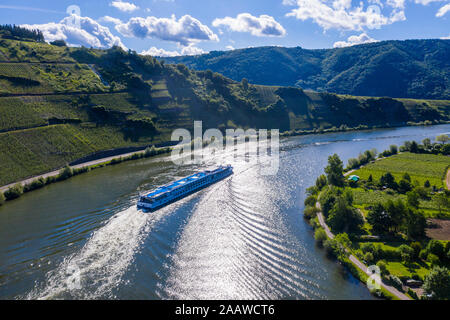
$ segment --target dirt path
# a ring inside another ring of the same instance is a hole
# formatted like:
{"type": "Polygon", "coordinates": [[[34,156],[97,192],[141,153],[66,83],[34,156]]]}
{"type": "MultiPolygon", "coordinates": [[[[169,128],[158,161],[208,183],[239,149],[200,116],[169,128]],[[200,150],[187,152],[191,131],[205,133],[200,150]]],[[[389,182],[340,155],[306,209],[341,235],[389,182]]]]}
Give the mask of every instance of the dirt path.
{"type": "MultiPolygon", "coordinates": [[[[132,155],[136,153],[141,153],[145,152],[144,149],[143,151],[139,151],[131,152],[103,158],[87,162],[86,162],[76,165],[70,167],[74,169],[76,168],[80,168],[94,165],[99,164],[110,161],[115,158],[124,157],[126,157],[132,155]]],[[[20,183],[24,185],[31,183],[32,181],[42,177],[43,178],[45,178],[58,175],[60,171],[60,169],[40,175],[35,176],[21,181],[16,182],[0,187],[0,191],[2,192],[13,186],[18,183],[20,183]]]]}
{"type": "MultiPolygon", "coordinates": [[[[380,285],[389,292],[396,296],[397,297],[401,300],[411,300],[410,298],[395,288],[391,286],[386,285],[385,283],[381,282],[380,285]]],[[[368,266],[367,266],[357,259],[354,255],[350,254],[349,256],[349,260],[357,266],[357,268],[364,272],[366,275],[370,276],[371,274],[368,270],[368,266]]],[[[322,227],[325,231],[327,235],[330,239],[334,239],[334,235],[331,231],[328,226],[325,222],[323,215],[321,211],[320,210],[317,214],[319,222],[322,227]]],[[[315,206],[319,209],[321,209],[318,201],[315,206]]]]}

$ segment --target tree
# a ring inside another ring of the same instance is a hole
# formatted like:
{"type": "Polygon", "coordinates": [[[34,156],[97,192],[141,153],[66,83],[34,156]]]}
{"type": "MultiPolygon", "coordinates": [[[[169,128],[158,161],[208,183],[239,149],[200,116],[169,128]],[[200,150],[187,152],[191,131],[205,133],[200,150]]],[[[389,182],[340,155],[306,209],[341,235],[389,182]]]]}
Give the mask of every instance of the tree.
{"type": "Polygon", "coordinates": [[[388,200],[384,206],[386,210],[389,214],[392,220],[392,227],[394,231],[398,231],[401,226],[402,226],[407,214],[406,209],[406,207],[402,200],[401,201],[400,199],[395,202],[391,201],[393,200],[388,200]]]}
{"type": "Polygon", "coordinates": [[[424,184],[425,189],[426,188],[430,188],[431,185],[429,180],[426,180],[424,184]]]}
{"type": "Polygon", "coordinates": [[[408,173],[404,173],[404,176],[403,174],[402,179],[407,180],[405,181],[411,182],[411,178],[409,174],[408,173]]]}
{"type": "Polygon", "coordinates": [[[406,220],[406,232],[409,238],[417,238],[421,237],[425,235],[426,221],[426,219],[423,214],[414,209],[408,208],[408,212],[406,220]]]}
{"type": "Polygon", "coordinates": [[[396,190],[397,188],[398,187],[394,177],[390,172],[388,172],[386,173],[380,177],[380,184],[381,186],[385,186],[392,189],[396,190]]]}
{"type": "Polygon", "coordinates": [[[446,193],[437,193],[436,195],[435,193],[434,199],[438,207],[439,212],[441,215],[442,211],[442,208],[449,208],[450,204],[450,200],[449,199],[445,194],[446,193]]]}
{"type": "Polygon", "coordinates": [[[414,191],[411,191],[406,193],[407,197],[407,201],[408,205],[409,205],[414,208],[418,208],[420,203],[419,199],[419,195],[418,193],[414,191]]]}
{"type": "Polygon", "coordinates": [[[425,277],[424,283],[423,287],[426,293],[431,294],[433,299],[441,300],[442,299],[450,299],[450,273],[448,269],[444,267],[440,267],[436,266],[425,277]]]}
{"type": "Polygon", "coordinates": [[[398,192],[403,194],[411,190],[412,188],[411,183],[407,180],[403,179],[399,181],[398,188],[398,192]]]}
{"type": "Polygon", "coordinates": [[[356,230],[363,225],[364,221],[361,215],[357,209],[349,205],[348,200],[344,195],[337,197],[334,205],[327,219],[327,222],[333,230],[340,232],[345,231],[352,231],[356,230]]]}
{"type": "Polygon", "coordinates": [[[374,231],[378,233],[384,233],[388,232],[391,225],[392,225],[392,221],[389,215],[385,210],[385,209],[381,203],[376,203],[373,207],[369,212],[367,216],[367,221],[371,224],[374,231]]]}
{"type": "Polygon", "coordinates": [[[398,153],[398,149],[396,145],[390,145],[389,150],[391,152],[389,153],[393,155],[398,153]]]}
{"type": "Polygon", "coordinates": [[[426,248],[428,252],[434,254],[440,258],[443,258],[445,254],[444,250],[444,245],[438,240],[433,239],[429,241],[426,248]]]}
{"type": "Polygon", "coordinates": [[[403,244],[398,248],[398,250],[401,255],[402,261],[408,264],[413,260],[414,254],[414,249],[407,245],[403,244]]]}
{"type": "Polygon", "coordinates": [[[443,144],[447,143],[450,139],[448,136],[449,135],[443,134],[442,135],[438,135],[436,138],[436,141],[442,142],[442,144],[443,144]]]}
{"type": "Polygon", "coordinates": [[[426,138],[422,140],[422,142],[424,146],[424,147],[428,149],[431,145],[431,140],[428,138],[426,138]]]}
{"type": "Polygon", "coordinates": [[[5,200],[6,200],[3,192],[0,191],[0,206],[4,204],[5,200]]]}
{"type": "Polygon", "coordinates": [[[328,164],[326,168],[325,169],[327,176],[328,183],[335,186],[342,187],[344,184],[345,179],[343,175],[343,163],[337,154],[328,157],[328,164]]]}
{"type": "Polygon", "coordinates": [[[316,180],[316,187],[320,190],[327,184],[327,180],[326,176],[322,174],[322,175],[319,176],[316,180]]]}

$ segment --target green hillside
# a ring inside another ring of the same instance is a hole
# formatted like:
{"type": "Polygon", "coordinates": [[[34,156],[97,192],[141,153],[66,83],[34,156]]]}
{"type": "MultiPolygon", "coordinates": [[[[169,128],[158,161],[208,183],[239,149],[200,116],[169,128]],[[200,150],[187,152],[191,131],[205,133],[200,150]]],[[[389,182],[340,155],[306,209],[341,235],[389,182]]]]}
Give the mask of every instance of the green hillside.
{"type": "Polygon", "coordinates": [[[182,63],[196,70],[205,70],[210,69],[238,81],[246,77],[251,83],[267,85],[297,86],[307,89],[364,96],[383,96],[407,98],[450,99],[450,40],[410,40],[406,41],[385,41],[342,48],[315,50],[310,50],[299,47],[292,48],[276,47],[260,47],[218,52],[214,51],[200,56],[185,56],[160,59],[170,63],[182,63]]]}
{"type": "Polygon", "coordinates": [[[65,47],[27,40],[23,41],[1,37],[0,31],[0,186],[63,166],[67,163],[102,150],[134,146],[143,146],[168,142],[172,131],[177,128],[192,129],[194,120],[203,120],[203,128],[275,128],[296,133],[319,128],[400,125],[410,122],[430,121],[436,123],[450,121],[450,101],[402,100],[387,98],[355,97],[307,91],[297,88],[252,85],[245,82],[236,82],[212,71],[192,71],[183,65],[168,65],[148,56],[141,56],[133,52],[126,52],[116,47],[106,50],[65,47]]]}

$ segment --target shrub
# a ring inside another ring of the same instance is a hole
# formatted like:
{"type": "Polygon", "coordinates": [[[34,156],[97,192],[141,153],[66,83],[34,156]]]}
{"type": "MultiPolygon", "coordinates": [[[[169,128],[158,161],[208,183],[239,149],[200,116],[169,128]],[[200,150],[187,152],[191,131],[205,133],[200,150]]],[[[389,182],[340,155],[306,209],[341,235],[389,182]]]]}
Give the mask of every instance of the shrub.
{"type": "Polygon", "coordinates": [[[317,228],[314,235],[316,241],[318,242],[319,246],[323,246],[323,242],[327,240],[327,236],[325,230],[322,228],[317,228]]]}
{"type": "Polygon", "coordinates": [[[3,192],[0,191],[0,206],[3,205],[6,200],[6,199],[3,192]]]}
{"type": "Polygon", "coordinates": [[[315,195],[309,195],[305,200],[304,202],[305,206],[315,206],[317,199],[315,195]]]}
{"type": "Polygon", "coordinates": [[[389,271],[388,271],[386,262],[382,260],[381,260],[376,263],[376,264],[380,269],[380,271],[382,276],[386,276],[389,275],[389,271]]]}
{"type": "Polygon", "coordinates": [[[320,210],[313,206],[306,206],[304,210],[304,218],[309,220],[315,217],[316,217],[318,211],[320,210]]]}
{"type": "Polygon", "coordinates": [[[371,252],[367,252],[364,256],[364,259],[367,264],[370,264],[374,261],[374,257],[372,253],[371,252]]]}
{"type": "Polygon", "coordinates": [[[410,246],[414,251],[414,257],[417,258],[418,258],[422,249],[422,247],[420,243],[418,242],[412,242],[410,245],[410,246]]]}
{"type": "Polygon", "coordinates": [[[428,252],[433,254],[440,258],[443,258],[444,256],[444,246],[441,241],[433,239],[429,241],[426,248],[428,252]]]}
{"type": "Polygon", "coordinates": [[[428,262],[430,262],[432,266],[436,266],[439,265],[440,261],[438,256],[432,253],[429,253],[427,257],[428,262]]]}
{"type": "Polygon", "coordinates": [[[403,244],[398,248],[398,250],[400,253],[403,262],[409,263],[412,261],[414,254],[414,249],[407,245],[403,244]]]}
{"type": "Polygon", "coordinates": [[[19,197],[23,194],[23,186],[19,183],[11,187],[6,191],[5,191],[4,195],[7,200],[11,200],[15,199],[19,197]]]}
{"type": "Polygon", "coordinates": [[[37,179],[32,181],[31,183],[24,186],[24,192],[27,192],[41,188],[44,186],[45,186],[46,182],[44,178],[41,177],[37,179]]]}
{"type": "Polygon", "coordinates": [[[69,166],[65,166],[64,168],[60,170],[60,172],[57,177],[58,178],[56,179],[60,181],[65,180],[73,176],[73,169],[69,166]]]}
{"type": "Polygon", "coordinates": [[[419,258],[423,260],[427,260],[428,253],[426,249],[422,249],[419,254],[419,258]]]}

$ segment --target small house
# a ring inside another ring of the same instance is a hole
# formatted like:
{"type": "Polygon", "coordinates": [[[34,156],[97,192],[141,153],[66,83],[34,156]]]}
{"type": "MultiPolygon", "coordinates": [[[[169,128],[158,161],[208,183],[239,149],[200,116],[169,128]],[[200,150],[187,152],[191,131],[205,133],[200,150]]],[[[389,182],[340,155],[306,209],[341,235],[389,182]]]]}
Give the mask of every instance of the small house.
{"type": "Polygon", "coordinates": [[[356,175],[352,175],[347,179],[350,181],[358,182],[360,179],[360,177],[356,175]]]}

